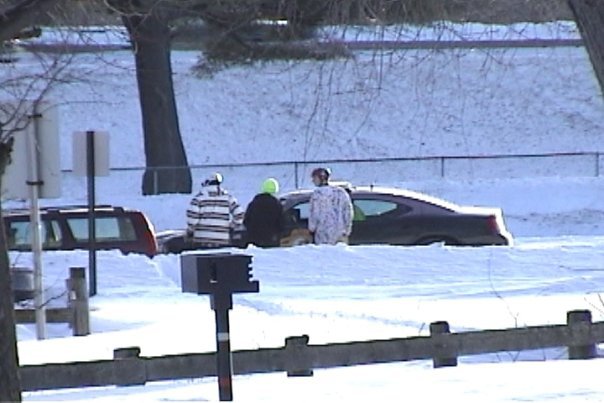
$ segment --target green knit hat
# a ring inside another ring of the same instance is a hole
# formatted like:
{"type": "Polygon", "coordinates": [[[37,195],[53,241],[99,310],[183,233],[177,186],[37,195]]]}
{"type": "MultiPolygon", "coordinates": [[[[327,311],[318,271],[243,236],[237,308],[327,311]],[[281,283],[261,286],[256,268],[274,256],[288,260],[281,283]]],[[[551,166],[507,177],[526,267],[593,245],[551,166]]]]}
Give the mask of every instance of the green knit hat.
{"type": "Polygon", "coordinates": [[[262,190],[262,193],[272,194],[270,195],[275,194],[279,192],[279,184],[277,180],[273,178],[269,178],[263,182],[261,192],[262,190]]]}

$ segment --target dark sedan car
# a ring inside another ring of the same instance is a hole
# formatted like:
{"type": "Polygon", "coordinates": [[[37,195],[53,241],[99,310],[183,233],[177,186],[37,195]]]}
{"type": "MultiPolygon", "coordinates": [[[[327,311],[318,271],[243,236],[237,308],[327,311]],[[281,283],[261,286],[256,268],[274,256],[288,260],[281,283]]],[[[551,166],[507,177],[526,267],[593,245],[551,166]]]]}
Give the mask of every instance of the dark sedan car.
{"type": "MultiPolygon", "coordinates": [[[[512,243],[512,237],[505,227],[502,212],[497,208],[491,208],[460,206],[420,193],[395,188],[357,187],[351,189],[351,195],[354,206],[355,214],[352,233],[348,242],[353,245],[372,244],[415,245],[426,245],[434,243],[475,246],[490,245],[508,245],[512,243]]],[[[281,240],[281,246],[292,246],[310,243],[312,239],[307,229],[312,190],[301,190],[283,195],[281,200],[284,207],[286,227],[281,240]]],[[[160,251],[176,253],[194,247],[183,239],[183,231],[169,233],[159,239],[160,251]]],[[[246,246],[244,228],[233,233],[234,246],[246,246]]]]}
{"type": "MultiPolygon", "coordinates": [[[[512,239],[505,227],[501,210],[495,208],[463,207],[419,193],[393,188],[361,187],[352,189],[351,195],[355,212],[352,233],[348,242],[353,245],[368,244],[423,245],[441,242],[450,245],[509,245],[512,239]]],[[[295,245],[310,242],[310,235],[307,230],[311,191],[301,191],[286,195],[283,199],[287,225],[286,233],[282,241],[283,246],[295,245]]]]}

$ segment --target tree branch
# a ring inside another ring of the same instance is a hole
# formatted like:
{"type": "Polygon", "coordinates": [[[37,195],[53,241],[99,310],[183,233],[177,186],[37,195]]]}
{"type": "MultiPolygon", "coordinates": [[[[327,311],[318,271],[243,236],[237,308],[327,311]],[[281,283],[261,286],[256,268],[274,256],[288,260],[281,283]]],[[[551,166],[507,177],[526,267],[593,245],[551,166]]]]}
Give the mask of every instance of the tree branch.
{"type": "Polygon", "coordinates": [[[5,9],[0,11],[0,43],[12,39],[18,35],[21,31],[35,23],[36,19],[42,14],[46,13],[58,4],[62,0],[22,0],[5,9]]]}

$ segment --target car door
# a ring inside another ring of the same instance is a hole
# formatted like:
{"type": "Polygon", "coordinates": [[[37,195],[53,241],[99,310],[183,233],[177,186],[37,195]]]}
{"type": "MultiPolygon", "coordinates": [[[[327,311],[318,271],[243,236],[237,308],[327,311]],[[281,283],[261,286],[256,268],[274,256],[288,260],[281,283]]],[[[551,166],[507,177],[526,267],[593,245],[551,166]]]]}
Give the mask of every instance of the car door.
{"type": "Polygon", "coordinates": [[[312,238],[308,229],[308,222],[310,214],[310,200],[303,200],[286,209],[284,213],[284,232],[281,241],[281,246],[295,246],[310,243],[312,242],[312,238]]]}
{"type": "Polygon", "coordinates": [[[381,198],[377,195],[358,196],[353,195],[354,216],[353,223],[353,230],[350,239],[350,244],[405,244],[412,236],[413,219],[412,208],[408,205],[393,198],[381,198]]]}

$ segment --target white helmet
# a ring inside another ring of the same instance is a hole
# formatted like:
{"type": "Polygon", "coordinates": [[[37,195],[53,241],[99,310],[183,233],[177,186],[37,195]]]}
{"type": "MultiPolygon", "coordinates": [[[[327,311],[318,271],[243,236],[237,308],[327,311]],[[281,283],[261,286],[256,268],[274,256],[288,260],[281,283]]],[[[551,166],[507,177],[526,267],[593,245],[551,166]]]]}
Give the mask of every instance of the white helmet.
{"type": "Polygon", "coordinates": [[[214,173],[205,180],[202,184],[202,186],[216,186],[220,185],[223,181],[223,176],[219,173],[214,173]]]}

